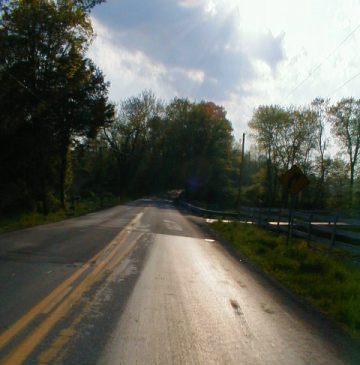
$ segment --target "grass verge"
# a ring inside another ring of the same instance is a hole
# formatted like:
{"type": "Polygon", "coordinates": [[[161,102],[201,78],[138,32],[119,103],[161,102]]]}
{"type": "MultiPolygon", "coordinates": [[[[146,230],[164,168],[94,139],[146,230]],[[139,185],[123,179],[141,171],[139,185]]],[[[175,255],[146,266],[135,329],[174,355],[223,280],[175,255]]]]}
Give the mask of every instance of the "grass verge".
{"type": "Polygon", "coordinates": [[[286,238],[252,225],[241,224],[236,222],[232,223],[214,222],[210,226],[219,233],[239,251],[260,267],[294,292],[307,300],[325,314],[336,321],[353,338],[360,340],[360,268],[346,260],[341,261],[332,256],[326,255],[324,251],[318,251],[302,240],[294,240],[291,245],[286,246],[286,238]]]}
{"type": "Polygon", "coordinates": [[[127,199],[112,196],[101,200],[97,197],[93,197],[79,201],[75,205],[73,209],[70,208],[66,210],[60,210],[50,213],[46,216],[37,212],[26,213],[10,217],[0,218],[0,233],[3,233],[35,226],[45,224],[57,222],[66,219],[83,215],[92,212],[127,202],[127,199]]]}

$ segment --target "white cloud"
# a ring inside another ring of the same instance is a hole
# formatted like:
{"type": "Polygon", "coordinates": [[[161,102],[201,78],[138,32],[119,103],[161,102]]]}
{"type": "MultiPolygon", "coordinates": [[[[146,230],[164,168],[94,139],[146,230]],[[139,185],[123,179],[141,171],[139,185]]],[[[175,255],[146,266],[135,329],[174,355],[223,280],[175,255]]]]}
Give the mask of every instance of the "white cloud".
{"type": "MultiPolygon", "coordinates": [[[[343,39],[359,24],[360,2],[356,0],[305,0],[298,2],[283,0],[187,0],[180,1],[156,0],[145,2],[138,0],[109,0],[104,4],[96,8],[93,17],[95,31],[99,34],[90,51],[90,55],[103,70],[111,84],[111,97],[116,100],[138,93],[143,89],[150,88],[161,98],[169,99],[175,96],[189,97],[198,100],[206,98],[225,106],[238,137],[245,128],[254,107],[260,104],[304,104],[319,96],[326,96],[351,77],[360,71],[359,29],[338,49],[333,52],[343,39]]],[[[347,95],[360,96],[360,76],[332,95],[334,100],[347,95]]]]}

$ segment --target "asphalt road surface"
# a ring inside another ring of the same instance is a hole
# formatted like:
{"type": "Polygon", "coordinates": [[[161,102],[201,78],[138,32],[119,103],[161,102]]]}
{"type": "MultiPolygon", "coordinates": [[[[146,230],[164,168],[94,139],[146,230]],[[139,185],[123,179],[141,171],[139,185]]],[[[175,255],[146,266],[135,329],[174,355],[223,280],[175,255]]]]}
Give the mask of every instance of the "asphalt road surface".
{"type": "Polygon", "coordinates": [[[272,364],[360,364],[358,350],[327,321],[297,303],[246,264],[233,257],[207,233],[178,211],[166,200],[144,199],[132,203],[58,223],[1,235],[0,240],[0,364],[75,364],[272,364]]]}

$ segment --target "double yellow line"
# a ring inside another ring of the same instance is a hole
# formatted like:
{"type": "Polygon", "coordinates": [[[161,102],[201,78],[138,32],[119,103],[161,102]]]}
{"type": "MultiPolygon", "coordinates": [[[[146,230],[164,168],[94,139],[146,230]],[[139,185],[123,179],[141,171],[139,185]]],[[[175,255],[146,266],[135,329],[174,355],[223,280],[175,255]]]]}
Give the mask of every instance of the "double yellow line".
{"type": "MultiPolygon", "coordinates": [[[[120,263],[130,252],[136,243],[136,241],[131,243],[124,252],[121,245],[130,234],[130,229],[135,226],[140,219],[143,213],[139,213],[125,228],[121,233],[102,250],[87,262],[47,296],[31,309],[9,328],[0,334],[0,351],[14,339],[40,315],[45,315],[45,319],[17,346],[0,362],[4,365],[21,365],[60,320],[66,316],[70,310],[94,284],[100,280],[106,272],[106,270],[110,270],[120,263]],[[79,279],[81,283],[76,283],[79,279]]],[[[52,354],[46,358],[52,358],[54,354],[52,350],[52,354]]]]}

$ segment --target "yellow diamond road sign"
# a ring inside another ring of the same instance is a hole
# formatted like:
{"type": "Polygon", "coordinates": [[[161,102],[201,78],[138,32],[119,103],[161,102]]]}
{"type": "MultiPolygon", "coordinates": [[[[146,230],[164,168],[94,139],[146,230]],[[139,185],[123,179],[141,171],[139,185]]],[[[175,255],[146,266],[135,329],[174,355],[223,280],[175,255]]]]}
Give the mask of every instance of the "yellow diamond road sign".
{"type": "Polygon", "coordinates": [[[293,165],[290,170],[289,170],[279,178],[283,186],[291,192],[291,193],[296,194],[300,192],[303,189],[309,184],[309,181],[302,171],[297,165],[293,165]]]}

